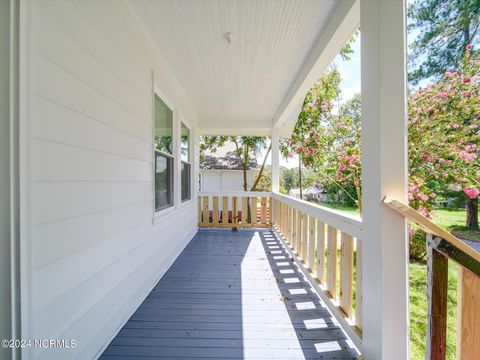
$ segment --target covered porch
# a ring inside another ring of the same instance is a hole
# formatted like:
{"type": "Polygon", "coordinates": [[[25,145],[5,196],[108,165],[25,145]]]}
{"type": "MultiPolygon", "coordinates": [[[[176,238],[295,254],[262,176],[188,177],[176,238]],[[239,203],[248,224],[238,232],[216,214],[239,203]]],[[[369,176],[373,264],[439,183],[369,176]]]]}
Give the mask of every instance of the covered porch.
{"type": "Polygon", "coordinates": [[[224,359],[355,359],[359,353],[296,263],[276,233],[269,229],[244,229],[234,232],[227,229],[201,229],[167,272],[105,350],[100,359],[139,359],[145,356],[173,359],[195,358],[224,359]]]}

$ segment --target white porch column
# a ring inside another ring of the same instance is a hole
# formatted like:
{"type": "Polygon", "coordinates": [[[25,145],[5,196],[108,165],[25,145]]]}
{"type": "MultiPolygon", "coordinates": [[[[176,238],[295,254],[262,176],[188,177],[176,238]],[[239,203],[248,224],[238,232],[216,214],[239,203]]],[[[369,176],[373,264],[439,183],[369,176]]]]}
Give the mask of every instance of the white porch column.
{"type": "Polygon", "coordinates": [[[405,220],[380,203],[385,194],[402,201],[406,201],[407,148],[406,73],[406,43],[405,10],[406,5],[404,0],[360,0],[361,18],[362,135],[363,231],[363,348],[364,358],[369,360],[382,359],[408,359],[408,246],[405,220]]]}
{"type": "Polygon", "coordinates": [[[277,192],[279,191],[280,178],[279,167],[280,154],[279,145],[279,128],[272,128],[271,142],[272,146],[271,153],[271,175],[272,191],[277,192]]]}

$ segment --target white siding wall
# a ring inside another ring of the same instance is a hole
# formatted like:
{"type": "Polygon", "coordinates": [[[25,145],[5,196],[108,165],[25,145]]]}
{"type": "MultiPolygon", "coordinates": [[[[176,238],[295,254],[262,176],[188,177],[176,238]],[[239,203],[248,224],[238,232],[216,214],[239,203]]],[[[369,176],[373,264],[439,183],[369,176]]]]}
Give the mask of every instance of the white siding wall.
{"type": "MultiPolygon", "coordinates": [[[[11,326],[12,322],[11,281],[11,207],[11,162],[12,150],[10,132],[11,131],[10,116],[10,45],[10,18],[11,4],[7,1],[0,1],[0,49],[2,49],[2,56],[0,56],[0,339],[8,339],[12,338],[12,330],[11,326]]],[[[7,359],[11,358],[12,350],[1,347],[0,350],[0,359],[7,359]]]]}
{"type": "MultiPolygon", "coordinates": [[[[200,170],[201,178],[201,191],[243,191],[243,172],[240,170],[200,170]]],[[[247,171],[247,179],[248,189],[250,189],[253,184],[254,180],[255,171],[247,171]]]]}
{"type": "Polygon", "coordinates": [[[29,252],[24,255],[24,277],[28,282],[28,302],[24,305],[23,336],[38,339],[75,339],[79,343],[76,349],[43,350],[37,349],[26,350],[26,358],[53,359],[91,359],[96,357],[140,303],[195,233],[197,227],[195,200],[185,204],[153,221],[152,109],[152,70],[188,121],[196,124],[194,114],[182,91],[126,4],[118,1],[34,1],[26,4],[31,19],[28,26],[30,41],[26,54],[30,73],[29,114],[27,121],[27,149],[26,197],[31,206],[26,218],[28,229],[25,241],[29,252]]]}

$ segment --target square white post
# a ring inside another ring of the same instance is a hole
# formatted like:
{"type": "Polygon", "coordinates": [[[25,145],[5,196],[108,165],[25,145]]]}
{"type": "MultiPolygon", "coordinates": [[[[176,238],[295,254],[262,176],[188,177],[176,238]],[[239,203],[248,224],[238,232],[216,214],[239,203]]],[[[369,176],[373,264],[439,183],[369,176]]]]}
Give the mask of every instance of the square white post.
{"type": "Polygon", "coordinates": [[[280,152],[279,145],[280,137],[278,128],[272,128],[271,142],[272,146],[271,153],[271,174],[272,192],[279,192],[280,178],[279,168],[280,152]]]}
{"type": "Polygon", "coordinates": [[[407,113],[406,90],[406,44],[405,9],[406,5],[404,0],[360,0],[361,22],[362,145],[363,225],[363,357],[368,360],[385,359],[408,359],[408,245],[406,227],[406,221],[381,203],[383,196],[388,195],[401,201],[406,201],[407,165],[407,113]]]}

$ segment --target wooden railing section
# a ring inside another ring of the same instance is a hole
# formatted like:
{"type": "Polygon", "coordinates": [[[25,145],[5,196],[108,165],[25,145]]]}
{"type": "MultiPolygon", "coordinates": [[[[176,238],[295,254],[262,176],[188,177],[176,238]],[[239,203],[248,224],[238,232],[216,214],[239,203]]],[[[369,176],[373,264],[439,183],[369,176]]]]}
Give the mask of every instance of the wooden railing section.
{"type": "Polygon", "coordinates": [[[427,280],[428,314],[426,351],[426,360],[446,360],[447,312],[448,272],[448,260],[454,260],[459,266],[457,305],[458,309],[457,322],[457,360],[472,360],[480,358],[480,254],[460,240],[435,224],[409,206],[393,199],[384,198],[384,203],[404,217],[415,223],[427,232],[427,280]]]}
{"type": "Polygon", "coordinates": [[[361,345],[362,313],[362,280],[361,221],[360,217],[347,215],[312,203],[296,199],[277,193],[273,193],[274,223],[275,228],[292,252],[295,259],[307,274],[332,312],[357,346],[361,345]]]}
{"type": "Polygon", "coordinates": [[[258,228],[270,228],[272,225],[271,216],[272,202],[271,193],[267,192],[248,192],[199,192],[199,207],[198,211],[199,227],[209,227],[242,228],[251,227],[258,228]]]}

